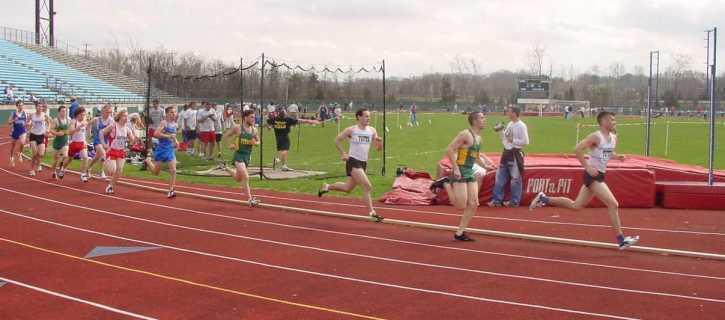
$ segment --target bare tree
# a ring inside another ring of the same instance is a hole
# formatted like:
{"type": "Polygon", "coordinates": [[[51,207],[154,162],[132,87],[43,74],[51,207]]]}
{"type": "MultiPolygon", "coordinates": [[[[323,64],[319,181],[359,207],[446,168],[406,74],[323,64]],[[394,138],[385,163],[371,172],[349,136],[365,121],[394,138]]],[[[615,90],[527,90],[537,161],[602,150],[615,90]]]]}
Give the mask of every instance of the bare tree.
{"type": "Polygon", "coordinates": [[[546,50],[541,44],[537,42],[532,47],[529,52],[528,57],[529,72],[533,75],[541,76],[542,74],[545,56],[546,54],[546,50]]]}

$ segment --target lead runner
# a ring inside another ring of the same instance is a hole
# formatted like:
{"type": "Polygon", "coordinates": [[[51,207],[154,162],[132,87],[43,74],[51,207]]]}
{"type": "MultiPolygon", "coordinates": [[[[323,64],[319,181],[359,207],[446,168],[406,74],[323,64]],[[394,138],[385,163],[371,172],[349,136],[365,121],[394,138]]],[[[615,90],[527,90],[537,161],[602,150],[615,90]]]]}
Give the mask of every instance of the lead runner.
{"type": "Polygon", "coordinates": [[[595,196],[607,206],[612,225],[617,235],[617,240],[620,250],[624,249],[637,243],[640,236],[624,236],[618,212],[618,203],[605,182],[605,174],[608,161],[612,158],[624,161],[624,157],[615,153],[617,138],[615,133],[616,121],[614,113],[603,111],[596,116],[600,129],[594,132],[578,143],[575,150],[577,158],[585,169],[584,176],[584,182],[575,201],[565,197],[548,197],[542,192],[538,193],[529,206],[529,210],[546,205],[550,205],[575,210],[583,209],[595,196]],[[586,149],[590,150],[589,159],[585,159],[585,153],[586,149]]]}

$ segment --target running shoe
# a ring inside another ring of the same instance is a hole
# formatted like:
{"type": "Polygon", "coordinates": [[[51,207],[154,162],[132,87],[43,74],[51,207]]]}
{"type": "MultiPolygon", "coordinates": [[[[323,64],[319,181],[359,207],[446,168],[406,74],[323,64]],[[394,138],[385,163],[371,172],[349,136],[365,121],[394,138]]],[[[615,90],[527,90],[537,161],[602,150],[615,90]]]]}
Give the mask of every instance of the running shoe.
{"type": "Polygon", "coordinates": [[[37,169],[37,172],[42,172],[43,170],[43,166],[41,165],[39,165],[37,169]]]}
{"type": "Polygon", "coordinates": [[[105,193],[108,194],[112,194],[114,193],[113,186],[112,186],[109,184],[105,189],[105,193]]]}
{"type": "Polygon", "coordinates": [[[32,176],[36,176],[36,172],[34,170],[30,170],[29,175],[32,176]]]}
{"type": "Polygon", "coordinates": [[[58,180],[58,177],[57,170],[53,172],[52,175],[52,179],[57,180],[58,180]]]}
{"type": "Polygon", "coordinates": [[[58,178],[62,180],[64,177],[64,170],[59,170],[58,173],[58,178]]]}
{"type": "Polygon", "coordinates": [[[167,198],[171,199],[176,197],[176,194],[174,190],[169,190],[167,194],[167,198]]]}
{"type": "Polygon", "coordinates": [[[622,250],[623,250],[635,244],[639,241],[640,237],[638,236],[626,236],[619,244],[619,249],[622,250]]]}
{"type": "Polygon", "coordinates": [[[259,205],[261,201],[255,197],[252,197],[252,198],[248,200],[248,206],[251,207],[257,207],[259,205]]]}
{"type": "Polygon", "coordinates": [[[318,197],[322,197],[324,194],[329,192],[329,185],[327,184],[323,184],[318,191],[318,197]]]}
{"type": "Polygon", "coordinates": [[[294,170],[290,168],[286,165],[284,165],[281,167],[281,171],[294,171],[294,170]]]}
{"type": "Polygon", "coordinates": [[[476,240],[474,239],[469,237],[467,233],[465,232],[464,231],[461,235],[455,234],[454,235],[454,239],[460,241],[468,242],[472,242],[476,240]]]}
{"type": "Polygon", "coordinates": [[[539,192],[532,201],[529,206],[529,210],[531,211],[535,209],[536,208],[545,206],[544,198],[546,200],[546,196],[543,192],[539,192]]]}
{"type": "Polygon", "coordinates": [[[440,189],[444,188],[444,184],[447,183],[451,182],[450,181],[449,177],[445,176],[434,181],[433,182],[430,187],[430,191],[435,192],[439,189],[440,189]]]}
{"type": "Polygon", "coordinates": [[[378,222],[378,223],[383,221],[384,219],[384,217],[380,215],[379,215],[374,211],[369,213],[370,218],[374,221],[372,222],[378,222]]]}
{"type": "Polygon", "coordinates": [[[88,176],[86,173],[82,173],[80,177],[81,182],[84,182],[85,183],[89,181],[89,177],[88,176]]]}

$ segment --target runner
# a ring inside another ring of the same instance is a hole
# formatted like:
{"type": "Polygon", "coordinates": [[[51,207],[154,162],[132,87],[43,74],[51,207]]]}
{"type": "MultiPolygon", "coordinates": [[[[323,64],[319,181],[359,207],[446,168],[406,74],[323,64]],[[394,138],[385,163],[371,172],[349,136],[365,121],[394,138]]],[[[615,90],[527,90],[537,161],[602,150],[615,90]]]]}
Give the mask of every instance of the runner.
{"type": "Polygon", "coordinates": [[[176,107],[170,106],[165,108],[165,117],[160,122],[158,127],[153,131],[155,137],[159,140],[157,147],[154,151],[154,160],[147,158],[144,160],[148,169],[152,174],[157,175],[160,173],[162,162],[167,163],[170,177],[169,180],[169,190],[167,194],[167,198],[172,198],[176,197],[175,189],[176,175],[176,149],[179,143],[176,136],[177,130],[177,114],[176,107]]]}
{"type": "Polygon", "coordinates": [[[67,109],[64,105],[58,106],[58,117],[54,120],[54,124],[51,133],[54,137],[53,142],[54,156],[51,170],[53,179],[62,179],[63,177],[60,173],[62,165],[65,160],[68,156],[68,144],[69,138],[68,133],[71,120],[67,115],[67,109]]]}
{"type": "Polygon", "coordinates": [[[257,198],[253,197],[249,182],[249,175],[247,169],[250,163],[252,150],[253,146],[259,144],[257,133],[255,126],[255,115],[253,110],[247,110],[242,113],[242,124],[235,126],[224,134],[224,141],[231,137],[235,137],[236,141],[228,144],[230,149],[234,151],[233,159],[234,169],[225,167],[235,180],[240,183],[243,190],[247,195],[247,202],[250,207],[256,207],[260,202],[257,198]]]}
{"type": "Polygon", "coordinates": [[[108,142],[107,137],[101,137],[101,131],[113,123],[113,109],[110,104],[106,104],[102,107],[100,116],[93,118],[90,124],[92,137],[92,144],[94,148],[95,154],[88,167],[87,175],[90,177],[92,173],[92,169],[95,164],[99,162],[101,163],[102,167],[100,171],[100,177],[105,179],[106,175],[103,169],[103,164],[106,158],[106,148],[105,146],[108,142]]]}
{"type": "Polygon", "coordinates": [[[589,135],[576,145],[576,157],[585,169],[583,183],[575,201],[565,197],[548,197],[542,192],[538,193],[529,206],[529,210],[546,205],[561,207],[576,210],[583,209],[595,196],[607,206],[612,225],[617,235],[617,240],[620,250],[624,249],[637,243],[640,236],[623,236],[620,219],[618,212],[618,203],[605,182],[605,174],[608,161],[612,158],[624,161],[624,156],[616,155],[615,150],[617,141],[615,113],[604,111],[597,114],[597,119],[600,129],[589,135]],[[585,159],[585,151],[589,149],[589,159],[585,159]]]}
{"type": "Polygon", "coordinates": [[[273,167],[276,168],[276,164],[280,162],[282,171],[292,171],[287,165],[288,157],[288,152],[290,148],[290,142],[289,135],[291,127],[300,123],[315,124],[319,124],[320,122],[316,120],[298,119],[293,118],[287,115],[287,111],[281,106],[277,111],[275,117],[268,120],[268,127],[274,128],[276,140],[277,155],[274,160],[273,167]]]}
{"type": "Polygon", "coordinates": [[[341,159],[346,162],[346,173],[348,177],[347,181],[330,184],[324,183],[318,192],[319,197],[330,191],[340,191],[348,193],[352,191],[358,185],[362,187],[363,191],[363,201],[368,211],[368,215],[376,222],[380,222],[385,218],[376,213],[373,207],[371,198],[372,186],[365,172],[367,165],[370,144],[374,143],[377,150],[381,150],[383,141],[378,135],[374,127],[368,126],[370,117],[370,112],[365,108],[357,110],[356,115],[357,124],[347,128],[340,133],[335,140],[335,144],[341,155],[341,159]],[[349,139],[349,153],[343,152],[342,142],[349,139]]]}
{"type": "Polygon", "coordinates": [[[31,165],[29,175],[34,177],[36,174],[36,170],[39,166],[42,159],[45,153],[46,147],[46,136],[50,127],[51,120],[49,116],[43,112],[43,103],[38,103],[36,106],[36,112],[33,113],[30,118],[30,129],[29,138],[32,155],[31,165]]]}
{"type": "Polygon", "coordinates": [[[63,177],[66,169],[74,158],[78,155],[81,161],[80,170],[81,173],[80,178],[81,182],[88,182],[89,177],[86,172],[88,161],[88,154],[86,142],[88,122],[86,120],[86,112],[84,107],[77,107],[75,111],[74,117],[70,124],[70,127],[68,133],[70,136],[70,143],[68,149],[68,156],[63,164],[61,169],[58,174],[59,178],[63,177]]]}
{"type": "Polygon", "coordinates": [[[442,186],[447,192],[450,201],[458,210],[464,210],[457,230],[454,235],[454,240],[465,241],[476,241],[467,235],[465,230],[478,207],[479,186],[474,169],[474,163],[487,170],[492,170],[496,168],[488,157],[481,156],[481,138],[479,134],[485,125],[485,115],[479,111],[475,111],[468,114],[469,128],[460,132],[447,147],[447,154],[452,167],[450,176],[437,180],[432,187],[442,186]]]}
{"type": "Polygon", "coordinates": [[[10,165],[14,168],[16,158],[19,162],[23,162],[21,155],[23,147],[26,142],[26,127],[28,124],[29,118],[23,108],[23,102],[19,100],[15,103],[16,109],[11,115],[8,120],[8,124],[12,126],[11,136],[10,159],[10,165]]]}
{"type": "Polygon", "coordinates": [[[127,144],[133,144],[137,138],[135,132],[127,125],[128,121],[128,114],[125,110],[117,113],[114,118],[114,123],[106,127],[100,132],[103,137],[108,137],[108,144],[104,143],[104,148],[108,149],[106,160],[103,167],[111,178],[108,185],[104,191],[108,194],[114,193],[113,187],[122,173],[126,161],[125,156],[125,151],[127,144]]]}

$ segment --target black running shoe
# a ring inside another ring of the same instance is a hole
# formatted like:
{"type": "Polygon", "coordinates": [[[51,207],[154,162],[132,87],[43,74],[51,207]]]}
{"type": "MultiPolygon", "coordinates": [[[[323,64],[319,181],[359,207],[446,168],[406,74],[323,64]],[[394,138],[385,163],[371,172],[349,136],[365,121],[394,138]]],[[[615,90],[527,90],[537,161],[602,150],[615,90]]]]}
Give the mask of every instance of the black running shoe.
{"type": "Polygon", "coordinates": [[[472,242],[476,240],[472,238],[471,238],[467,235],[468,234],[464,232],[460,235],[454,234],[454,239],[459,241],[472,242]]]}
{"type": "Polygon", "coordinates": [[[384,219],[384,217],[374,212],[371,212],[369,215],[371,219],[375,222],[382,222],[384,219]]]}
{"type": "Polygon", "coordinates": [[[433,182],[430,187],[430,189],[432,192],[436,192],[437,189],[440,189],[444,187],[444,184],[450,182],[449,176],[448,178],[447,176],[438,179],[434,181],[433,182]]]}
{"type": "Polygon", "coordinates": [[[324,194],[329,192],[329,188],[328,190],[324,190],[321,186],[320,189],[318,191],[318,197],[322,197],[324,194]]]}

